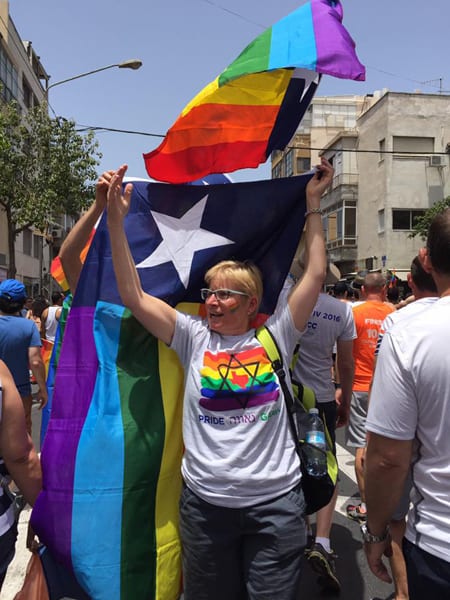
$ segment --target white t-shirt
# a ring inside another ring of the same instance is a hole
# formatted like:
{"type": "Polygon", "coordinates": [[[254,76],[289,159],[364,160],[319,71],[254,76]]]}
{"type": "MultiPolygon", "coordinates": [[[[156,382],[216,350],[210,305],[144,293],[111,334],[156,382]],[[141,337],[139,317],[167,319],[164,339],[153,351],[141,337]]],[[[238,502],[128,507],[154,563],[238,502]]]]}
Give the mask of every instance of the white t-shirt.
{"type": "Polygon", "coordinates": [[[47,340],[54,342],[56,334],[58,323],[56,316],[57,311],[61,310],[61,306],[49,306],[47,316],[45,320],[45,335],[47,340]]]}
{"type": "Polygon", "coordinates": [[[403,319],[415,314],[417,314],[429,307],[439,298],[437,297],[427,297],[416,300],[412,302],[403,308],[395,310],[386,317],[382,323],[375,351],[375,356],[378,356],[379,350],[384,334],[395,324],[403,319]]]}
{"type": "MultiPolygon", "coordinates": [[[[263,348],[256,338],[254,329],[238,336],[224,336],[209,330],[207,322],[200,318],[178,312],[171,348],[177,352],[185,369],[185,388],[183,414],[183,433],[185,448],[182,464],[182,475],[187,485],[199,496],[211,504],[236,508],[254,505],[279,496],[293,488],[301,478],[298,459],[287,417],[285,403],[279,381],[263,348]]],[[[269,318],[267,323],[278,344],[283,360],[288,364],[300,332],[296,331],[288,305],[269,318]]]]}
{"type": "Polygon", "coordinates": [[[299,349],[299,357],[294,369],[294,379],[313,389],[318,402],[329,402],[334,400],[335,393],[334,385],[332,381],[332,360],[333,348],[336,341],[349,341],[356,338],[356,333],[351,304],[337,300],[329,295],[321,293],[314,309],[308,321],[307,328],[301,339],[299,349]]]}
{"type": "Polygon", "coordinates": [[[450,297],[443,297],[421,313],[402,320],[386,333],[379,352],[366,425],[367,430],[392,439],[405,440],[416,439],[416,449],[412,464],[413,488],[411,494],[412,503],[408,517],[406,535],[407,539],[429,553],[450,562],[450,297]]]}

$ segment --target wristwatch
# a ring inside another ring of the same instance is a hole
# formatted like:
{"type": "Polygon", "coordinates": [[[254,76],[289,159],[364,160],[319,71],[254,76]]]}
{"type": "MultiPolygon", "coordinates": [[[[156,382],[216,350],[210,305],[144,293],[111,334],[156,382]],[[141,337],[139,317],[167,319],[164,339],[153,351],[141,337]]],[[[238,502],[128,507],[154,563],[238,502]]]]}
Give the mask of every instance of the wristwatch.
{"type": "Polygon", "coordinates": [[[362,523],[360,527],[363,539],[364,542],[369,543],[379,543],[385,541],[389,533],[389,528],[387,525],[384,531],[381,536],[374,535],[370,532],[368,528],[366,523],[362,523]]]}

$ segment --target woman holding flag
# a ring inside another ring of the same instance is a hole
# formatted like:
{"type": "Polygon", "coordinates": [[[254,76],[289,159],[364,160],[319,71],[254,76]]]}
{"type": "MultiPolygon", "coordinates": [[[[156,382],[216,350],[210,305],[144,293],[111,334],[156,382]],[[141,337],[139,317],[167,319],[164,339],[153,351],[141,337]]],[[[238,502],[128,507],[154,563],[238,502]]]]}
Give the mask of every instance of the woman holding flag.
{"type": "MultiPolygon", "coordinates": [[[[262,295],[262,282],[258,267],[246,262],[223,261],[209,269],[205,276],[206,287],[200,291],[205,304],[206,319],[181,312],[143,290],[124,230],[124,219],[129,209],[132,185],[121,186],[127,169],[124,164],[112,176],[108,192],[107,215],[114,269],[122,302],[145,328],[177,353],[185,370],[183,421],[184,454],[182,463],[183,489],[180,501],[180,531],[183,548],[183,577],[185,600],[280,599],[292,600],[297,597],[301,565],[306,538],[303,516],[304,508],[299,461],[289,427],[282,389],[263,348],[256,338],[252,322],[258,311],[262,295]]],[[[288,364],[297,341],[306,326],[324,281],[326,264],[320,205],[321,196],[332,180],[333,168],[324,158],[306,187],[306,214],[305,244],[309,259],[303,277],[293,290],[285,306],[279,307],[267,322],[280,347],[284,362],[288,364]]]]}

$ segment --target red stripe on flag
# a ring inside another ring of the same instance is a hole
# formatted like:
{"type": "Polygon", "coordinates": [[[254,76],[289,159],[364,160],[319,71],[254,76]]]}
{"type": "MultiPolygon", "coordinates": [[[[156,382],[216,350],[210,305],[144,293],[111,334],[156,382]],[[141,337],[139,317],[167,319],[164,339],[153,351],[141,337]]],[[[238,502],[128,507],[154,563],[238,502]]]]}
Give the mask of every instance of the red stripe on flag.
{"type": "Polygon", "coordinates": [[[184,183],[201,178],[211,173],[226,172],[231,172],[241,168],[243,157],[248,168],[256,167],[266,159],[267,140],[257,142],[237,142],[218,144],[214,146],[192,147],[182,151],[169,154],[164,153],[159,150],[144,155],[146,169],[150,176],[158,180],[173,183],[184,183]]]}

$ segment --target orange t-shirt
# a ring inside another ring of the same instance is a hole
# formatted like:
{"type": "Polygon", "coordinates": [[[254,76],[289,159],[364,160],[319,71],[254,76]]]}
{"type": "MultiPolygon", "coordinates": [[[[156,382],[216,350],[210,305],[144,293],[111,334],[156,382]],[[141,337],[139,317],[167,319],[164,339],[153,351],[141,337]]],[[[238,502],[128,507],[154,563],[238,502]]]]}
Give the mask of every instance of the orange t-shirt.
{"type": "Polygon", "coordinates": [[[355,366],[353,385],[353,391],[368,392],[373,374],[375,357],[374,354],[381,325],[386,316],[395,310],[391,305],[378,301],[367,301],[354,307],[353,312],[357,336],[353,344],[353,354],[355,366]]]}

